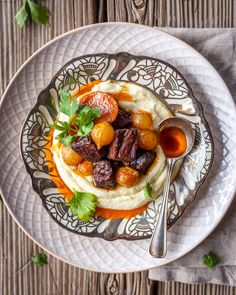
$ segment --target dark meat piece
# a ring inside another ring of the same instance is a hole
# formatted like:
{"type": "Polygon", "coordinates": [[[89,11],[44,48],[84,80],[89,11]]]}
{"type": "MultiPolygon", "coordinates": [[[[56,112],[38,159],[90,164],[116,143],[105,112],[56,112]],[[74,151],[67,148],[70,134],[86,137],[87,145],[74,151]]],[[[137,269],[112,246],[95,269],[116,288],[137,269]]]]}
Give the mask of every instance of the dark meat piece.
{"type": "Polygon", "coordinates": [[[115,171],[121,166],[122,166],[122,163],[119,161],[115,161],[111,160],[112,167],[113,167],[115,171]]]}
{"type": "Polygon", "coordinates": [[[80,138],[72,143],[71,148],[77,153],[85,159],[92,162],[97,162],[101,160],[105,155],[105,151],[104,149],[98,150],[95,143],[94,143],[90,137],[80,137],[80,138]]]}
{"type": "Polygon", "coordinates": [[[111,162],[107,160],[104,160],[99,162],[93,163],[93,168],[94,184],[95,186],[103,188],[109,188],[107,189],[114,188],[115,184],[114,177],[114,173],[111,162]]]}
{"type": "Polygon", "coordinates": [[[139,149],[141,150],[138,150],[136,158],[134,161],[127,163],[123,163],[126,165],[132,168],[133,168],[142,174],[146,174],[147,171],[154,161],[156,157],[156,153],[152,151],[143,150],[139,149]]]}
{"type": "Polygon", "coordinates": [[[113,125],[113,127],[117,129],[126,127],[128,125],[131,123],[131,118],[130,114],[129,114],[126,112],[120,109],[119,108],[118,114],[115,121],[114,121],[112,125],[113,125]]]}
{"type": "Polygon", "coordinates": [[[137,130],[136,128],[132,128],[130,129],[120,129],[116,130],[116,133],[115,138],[112,143],[109,149],[108,154],[108,159],[119,161],[130,162],[134,160],[136,156],[137,147],[138,139],[137,130]]]}

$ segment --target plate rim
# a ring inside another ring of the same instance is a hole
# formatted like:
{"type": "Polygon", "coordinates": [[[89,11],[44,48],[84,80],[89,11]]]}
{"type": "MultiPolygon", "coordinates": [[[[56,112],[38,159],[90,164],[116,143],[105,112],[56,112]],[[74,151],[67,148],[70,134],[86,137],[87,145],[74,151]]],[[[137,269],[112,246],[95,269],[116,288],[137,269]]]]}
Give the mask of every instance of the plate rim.
{"type": "MultiPolygon", "coordinates": [[[[189,97],[192,99],[193,103],[197,103],[199,110],[201,121],[206,129],[209,137],[211,141],[212,150],[211,151],[211,161],[208,168],[207,172],[201,180],[199,186],[195,191],[193,200],[186,205],[182,211],[167,228],[171,228],[183,215],[188,207],[196,201],[198,193],[201,188],[205,183],[206,179],[210,172],[215,158],[215,145],[214,140],[210,126],[205,117],[202,103],[199,100],[194,94],[192,88],[187,81],[180,71],[171,64],[158,58],[150,57],[143,55],[136,55],[123,51],[115,53],[108,53],[106,52],[87,54],[75,57],[74,57],[65,63],[53,76],[50,80],[47,86],[41,90],[38,94],[36,98],[35,103],[29,111],[21,128],[19,139],[19,146],[21,158],[24,164],[26,171],[30,177],[32,185],[33,191],[40,197],[43,206],[52,219],[60,226],[66,230],[75,234],[91,238],[101,238],[107,241],[124,240],[130,241],[134,241],[146,239],[150,239],[152,237],[141,237],[138,239],[125,237],[108,238],[97,235],[91,236],[81,233],[77,233],[68,228],[64,225],[59,222],[56,217],[52,215],[48,209],[44,200],[44,195],[34,183],[35,179],[26,160],[23,155],[23,148],[22,144],[24,131],[30,117],[37,112],[41,103],[40,100],[42,95],[47,92],[50,92],[50,88],[55,87],[55,82],[68,66],[72,64],[78,60],[96,56],[105,56],[111,60],[114,56],[127,55],[133,59],[137,58],[142,60],[146,59],[150,59],[164,64],[170,68],[179,75],[186,85],[188,92],[189,97]]],[[[170,107],[163,97],[157,98],[169,108],[170,107]]],[[[157,93],[153,90],[149,89],[147,86],[138,84],[139,86],[146,88],[157,96],[157,93]]],[[[132,83],[137,84],[136,82],[129,82],[132,83]]],[[[122,80],[114,80],[117,81],[124,81],[122,80]]],[[[170,111],[174,114],[172,110],[170,111]]]]}
{"type": "MultiPolygon", "coordinates": [[[[170,36],[177,42],[181,43],[186,47],[192,50],[196,55],[202,59],[221,81],[226,91],[231,99],[231,103],[233,103],[234,108],[234,112],[236,112],[236,105],[228,88],[224,80],[216,70],[212,64],[201,54],[191,46],[187,43],[176,37],[172,34],[158,28],[144,25],[124,22],[102,22],[88,25],[73,29],[58,36],[48,42],[35,51],[20,67],[13,76],[7,86],[2,96],[0,103],[0,111],[9,91],[9,90],[23,68],[36,56],[42,51],[46,48],[51,45],[58,40],[61,39],[70,34],[84,30],[101,26],[103,27],[116,25],[120,26],[125,25],[125,26],[146,28],[147,29],[157,31],[164,35],[166,34],[170,36]]],[[[71,261],[65,259],[47,249],[29,233],[27,231],[22,224],[18,221],[6,199],[2,191],[2,189],[0,186],[0,193],[2,197],[3,201],[11,216],[16,223],[25,234],[46,252],[60,260],[69,264],[73,266],[85,269],[91,271],[98,271],[96,268],[84,266],[84,265],[75,264],[71,261]]],[[[194,246],[191,250],[184,251],[181,255],[174,259],[168,262],[158,265],[159,266],[165,265],[177,260],[193,250],[205,240],[219,224],[225,215],[229,208],[234,198],[236,191],[236,178],[233,184],[234,186],[229,196],[228,203],[222,212],[221,216],[216,219],[215,223],[211,226],[207,232],[194,246]]],[[[131,269],[124,271],[119,271],[119,273],[128,273],[136,271],[143,271],[156,268],[157,266],[152,266],[154,267],[147,268],[131,269]]],[[[114,270],[104,270],[100,272],[107,273],[118,273],[114,270]]]]}

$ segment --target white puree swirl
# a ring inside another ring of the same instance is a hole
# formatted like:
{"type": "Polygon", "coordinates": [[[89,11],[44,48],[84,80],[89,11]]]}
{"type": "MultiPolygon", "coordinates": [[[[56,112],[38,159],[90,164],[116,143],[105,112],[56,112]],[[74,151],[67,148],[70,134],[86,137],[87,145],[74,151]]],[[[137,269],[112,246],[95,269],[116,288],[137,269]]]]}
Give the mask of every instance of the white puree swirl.
{"type": "MultiPolygon", "coordinates": [[[[73,167],[69,166],[63,161],[61,149],[55,148],[52,149],[54,160],[61,178],[64,182],[71,190],[84,191],[92,193],[96,195],[98,200],[98,207],[123,210],[135,209],[145,204],[150,201],[144,195],[144,188],[147,181],[152,185],[154,195],[157,196],[162,192],[163,184],[166,173],[166,159],[159,144],[156,149],[157,157],[153,164],[149,169],[147,174],[139,178],[137,184],[130,188],[123,187],[117,185],[114,190],[110,190],[94,187],[92,176],[86,177],[82,177],[73,171],[73,167]]],[[[124,91],[133,97],[132,101],[120,101],[119,106],[123,109],[132,112],[142,110],[151,112],[154,124],[154,128],[157,128],[160,121],[164,119],[172,116],[170,109],[150,91],[148,89],[132,83],[116,81],[107,81],[97,84],[92,88],[92,92],[96,91],[100,91],[112,94],[118,93],[124,91]]],[[[59,120],[68,121],[68,117],[60,112],[59,116],[59,120]]],[[[57,142],[55,138],[58,133],[55,129],[53,139],[54,148],[57,142]]],[[[179,167],[176,167],[175,175],[179,167]]]]}

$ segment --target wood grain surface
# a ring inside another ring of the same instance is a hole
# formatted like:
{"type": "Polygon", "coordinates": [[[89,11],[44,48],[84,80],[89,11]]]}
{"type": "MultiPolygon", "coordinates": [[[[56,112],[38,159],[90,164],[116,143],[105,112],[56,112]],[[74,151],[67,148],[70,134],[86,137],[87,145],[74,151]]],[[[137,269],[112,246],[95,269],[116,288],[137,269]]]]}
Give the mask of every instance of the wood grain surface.
{"type": "MultiPolygon", "coordinates": [[[[85,25],[98,22],[115,21],[125,21],[144,24],[152,26],[195,27],[236,27],[236,0],[230,0],[124,0],[38,0],[42,5],[47,7],[51,13],[50,18],[50,26],[44,27],[28,22],[24,28],[20,29],[15,25],[14,16],[24,0],[0,0],[0,68],[1,72],[0,85],[0,97],[13,75],[26,59],[34,52],[44,44],[55,37],[69,30],[85,25]]],[[[0,295],[51,295],[66,294],[75,295],[117,294],[138,295],[147,294],[170,295],[231,295],[236,294],[236,288],[206,284],[185,284],[174,282],[154,282],[147,279],[147,272],[125,274],[104,274],[87,271],[73,267],[53,257],[48,255],[48,264],[42,267],[38,267],[30,262],[31,255],[43,251],[29,239],[15,223],[1,201],[0,208],[0,245],[0,295]]]]}

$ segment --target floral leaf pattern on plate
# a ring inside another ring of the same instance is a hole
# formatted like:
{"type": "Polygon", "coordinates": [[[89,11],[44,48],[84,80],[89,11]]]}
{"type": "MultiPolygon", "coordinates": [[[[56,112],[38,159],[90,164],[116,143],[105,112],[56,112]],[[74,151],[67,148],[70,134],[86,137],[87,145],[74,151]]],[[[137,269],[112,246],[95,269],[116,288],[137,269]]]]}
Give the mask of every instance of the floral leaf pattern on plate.
{"type": "Polygon", "coordinates": [[[59,192],[55,184],[50,178],[53,163],[45,160],[45,152],[50,151],[50,144],[48,140],[49,126],[55,119],[58,111],[59,94],[60,90],[71,91],[94,80],[102,80],[113,79],[134,82],[146,87],[155,92],[162,100],[167,102],[172,110],[179,116],[183,116],[193,124],[197,134],[194,148],[185,159],[178,175],[171,185],[169,201],[169,209],[168,226],[173,225],[189,204],[193,202],[199,189],[210,169],[213,159],[213,142],[209,128],[204,118],[200,104],[194,97],[190,88],[187,83],[178,71],[170,65],[160,60],[142,56],[134,56],[127,53],[119,53],[114,55],[104,54],[89,55],[73,59],[69,62],[54,76],[49,85],[39,96],[36,104],[29,114],[22,131],[21,140],[21,151],[27,170],[31,176],[34,190],[39,194],[46,209],[56,222],[68,230],[78,234],[94,237],[101,237],[108,240],[122,238],[131,240],[149,238],[153,232],[155,220],[160,209],[161,197],[149,203],[146,211],[128,220],[126,219],[107,220],[101,217],[96,217],[88,222],[82,222],[72,215],[65,203],[65,199],[59,192]]]}

